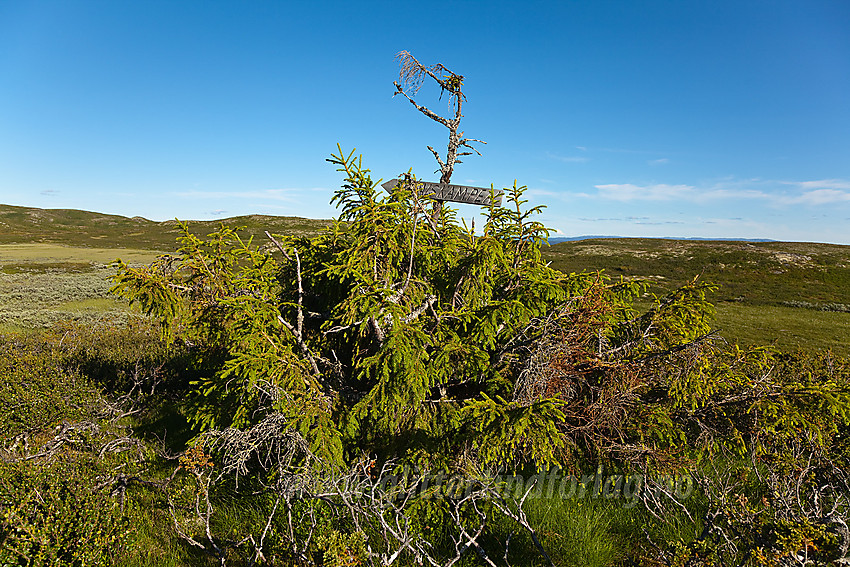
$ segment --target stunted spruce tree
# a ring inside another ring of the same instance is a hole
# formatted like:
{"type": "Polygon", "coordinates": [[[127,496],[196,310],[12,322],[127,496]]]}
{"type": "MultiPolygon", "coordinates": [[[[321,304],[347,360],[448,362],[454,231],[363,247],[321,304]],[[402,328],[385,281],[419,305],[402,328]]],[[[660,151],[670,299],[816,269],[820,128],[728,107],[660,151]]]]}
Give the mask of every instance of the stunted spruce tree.
{"type": "MultiPolygon", "coordinates": [[[[251,546],[258,562],[273,535],[294,563],[310,564],[316,547],[359,549],[369,564],[388,565],[403,557],[434,565],[454,564],[469,549],[486,558],[481,542],[488,520],[474,500],[448,496],[440,512],[451,539],[437,543],[416,526],[416,514],[436,509],[407,492],[379,500],[380,475],[398,465],[450,470],[481,480],[487,471],[608,466],[631,471],[674,470],[722,455],[764,451],[765,421],[781,425],[783,433],[802,422],[829,436],[837,430],[810,417],[824,403],[847,419],[848,395],[828,382],[806,387],[815,404],[777,403],[802,390],[790,382],[753,389],[751,375],[768,376],[772,361],[765,353],[725,355],[716,348],[709,324],[712,309],[705,296],[712,287],[696,280],[638,313],[631,304],[645,288],[636,282],[613,281],[598,273],[565,274],[551,268],[540,254],[548,230],[534,218],[541,207],[527,208],[523,187],[506,188],[506,206],[484,206],[481,235],[458,223],[451,207],[429,220],[425,209],[434,200],[406,182],[384,192],[358,157],[340,150],[328,160],[343,174],[344,182],[331,200],[341,212],[317,238],[269,234],[259,245],[227,226],[199,239],[185,227],[179,251],[142,268],[119,262],[114,289],[160,319],[168,339],[185,343],[209,371],[197,381],[185,408],[200,433],[183,466],[199,480],[195,503],[205,534],[193,536],[172,507],[176,526],[187,540],[223,557],[223,541],[210,529],[212,480],[233,476],[267,497],[268,521],[239,541],[251,546]],[[345,496],[354,485],[367,487],[373,500],[345,496]],[[313,538],[324,518],[333,518],[327,539],[313,538]],[[296,507],[305,525],[291,521],[296,507]]],[[[459,134],[463,78],[440,65],[426,67],[402,51],[401,83],[395,86],[417,109],[450,129],[446,160],[430,147],[442,168],[441,182],[449,181],[461,149],[476,141],[459,134]],[[412,92],[428,76],[449,94],[455,118],[443,118],[413,101],[412,92]]],[[[530,530],[520,507],[499,504],[501,512],[530,530]]]]}

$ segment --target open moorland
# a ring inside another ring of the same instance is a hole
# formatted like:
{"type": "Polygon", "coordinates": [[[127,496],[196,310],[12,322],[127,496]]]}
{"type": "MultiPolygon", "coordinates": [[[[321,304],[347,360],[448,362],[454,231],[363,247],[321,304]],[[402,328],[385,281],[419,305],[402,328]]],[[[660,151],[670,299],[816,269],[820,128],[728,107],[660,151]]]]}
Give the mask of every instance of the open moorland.
{"type": "Polygon", "coordinates": [[[848,354],[850,346],[850,246],[815,243],[634,239],[587,240],[561,243],[544,248],[544,257],[552,261],[552,266],[562,271],[602,270],[610,276],[647,282],[649,293],[664,295],[696,277],[719,286],[717,291],[709,296],[717,308],[716,327],[726,339],[747,344],[774,344],[783,349],[808,348],[830,348],[848,354]]]}
{"type": "MultiPolygon", "coordinates": [[[[92,321],[103,317],[125,319],[129,308],[109,295],[109,276],[115,272],[111,265],[118,258],[133,264],[148,264],[161,254],[175,251],[181,231],[180,221],[155,222],[139,217],[130,218],[70,209],[45,209],[0,205],[0,329],[43,327],[62,320],[92,321]]],[[[273,217],[259,214],[225,219],[227,224],[246,228],[241,234],[245,238],[260,238],[265,241],[264,231],[309,236],[318,234],[329,222],[293,217],[273,217]]],[[[220,225],[220,221],[187,221],[186,225],[193,234],[206,235],[220,225]]]]}
{"type": "MultiPolygon", "coordinates": [[[[637,305],[649,306],[651,295],[664,295],[696,277],[719,286],[709,297],[716,307],[715,327],[723,338],[743,345],[772,344],[784,349],[829,349],[846,354],[850,353],[850,246],[817,243],[714,241],[624,238],[580,240],[543,247],[543,256],[555,268],[564,272],[601,271],[611,277],[646,282],[646,296],[637,305]]],[[[181,231],[178,221],[159,222],[76,210],[27,208],[0,205],[0,328],[40,326],[62,319],[90,319],[104,313],[120,315],[127,307],[108,295],[111,263],[118,258],[131,263],[149,264],[159,254],[175,251],[181,231]]],[[[245,228],[239,234],[258,243],[269,243],[264,233],[316,236],[331,221],[251,215],[214,221],[188,221],[191,233],[204,236],[222,224],[245,228]]]]}
{"type": "MultiPolygon", "coordinates": [[[[518,215],[492,223],[489,237],[438,241],[439,235],[411,222],[409,211],[377,202],[355,210],[332,238],[314,239],[328,221],[255,216],[225,219],[238,233],[211,222],[188,224],[192,236],[171,262],[161,256],[176,252],[180,225],[76,211],[0,207],[0,565],[210,565],[432,565],[487,566],[846,565],[850,546],[850,247],[824,244],[607,239],[566,242],[537,249],[523,244],[541,236],[518,215]]],[[[353,172],[350,184],[366,186],[353,172]]]]}

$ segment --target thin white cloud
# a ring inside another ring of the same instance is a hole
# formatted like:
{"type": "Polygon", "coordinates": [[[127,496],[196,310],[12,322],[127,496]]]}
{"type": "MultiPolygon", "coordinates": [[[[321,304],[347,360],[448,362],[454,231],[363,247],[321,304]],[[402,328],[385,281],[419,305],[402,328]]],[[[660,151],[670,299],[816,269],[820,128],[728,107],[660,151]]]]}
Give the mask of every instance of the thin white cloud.
{"type": "Polygon", "coordinates": [[[686,224],[682,221],[640,221],[633,224],[649,226],[674,225],[686,224]]]}
{"type": "Polygon", "coordinates": [[[766,204],[777,206],[801,205],[816,206],[850,202],[850,181],[837,179],[799,182],[760,180],[762,179],[732,180],[727,179],[707,186],[656,184],[641,185],[631,184],[609,184],[595,185],[597,194],[582,193],[577,195],[582,197],[624,202],[639,201],[676,201],[698,203],[713,201],[759,200],[766,204]],[[795,191],[789,191],[783,187],[794,187],[795,191]]]}
{"type": "Polygon", "coordinates": [[[695,200],[698,196],[698,191],[694,186],[684,185],[672,185],[660,184],[641,186],[630,184],[608,184],[594,186],[598,191],[598,195],[601,199],[620,201],[634,201],[638,200],[659,201],[682,200],[695,200]]]}
{"type": "Polygon", "coordinates": [[[275,189],[247,191],[195,191],[197,190],[176,193],[177,196],[192,199],[219,199],[236,198],[245,199],[249,198],[254,199],[262,199],[276,201],[296,202],[300,200],[301,196],[304,191],[314,191],[318,189],[283,188],[285,189],[275,189]]]}
{"type": "Polygon", "coordinates": [[[546,156],[550,159],[567,163],[585,163],[591,160],[590,158],[583,156],[563,156],[550,152],[546,152],[546,156]]]}
{"type": "Polygon", "coordinates": [[[801,195],[784,197],[781,201],[784,204],[822,205],[834,203],[846,202],[850,202],[850,191],[844,191],[836,189],[817,189],[802,193],[801,195]]]}
{"type": "Polygon", "coordinates": [[[798,186],[804,190],[832,189],[841,190],[850,190],[850,181],[838,179],[824,179],[826,180],[821,180],[798,182],[785,182],[785,183],[798,186]]]}
{"type": "Polygon", "coordinates": [[[850,201],[850,181],[841,179],[824,179],[798,182],[794,181],[782,181],[781,184],[794,187],[801,191],[799,194],[783,195],[779,200],[780,204],[789,205],[795,205],[800,204],[813,206],[847,202],[850,201]]]}
{"type": "Polygon", "coordinates": [[[667,158],[662,158],[658,159],[650,160],[647,163],[652,166],[655,166],[664,165],[670,162],[671,161],[667,158]]]}
{"type": "Polygon", "coordinates": [[[752,199],[771,200],[776,197],[762,190],[754,189],[734,189],[712,188],[700,192],[699,198],[695,200],[701,202],[711,200],[733,200],[752,199]]]}

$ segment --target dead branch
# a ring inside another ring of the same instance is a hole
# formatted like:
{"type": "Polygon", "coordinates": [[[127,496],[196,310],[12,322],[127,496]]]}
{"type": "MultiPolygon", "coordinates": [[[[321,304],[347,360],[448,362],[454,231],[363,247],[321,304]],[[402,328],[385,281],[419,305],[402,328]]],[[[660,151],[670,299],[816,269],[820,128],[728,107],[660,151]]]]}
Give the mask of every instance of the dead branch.
{"type": "MultiPolygon", "coordinates": [[[[545,560],[549,567],[554,567],[554,563],[540,541],[537,533],[530,524],[523,508],[525,501],[537,483],[537,479],[529,485],[521,500],[510,502],[502,491],[497,491],[492,488],[489,489],[492,499],[493,505],[508,517],[512,519],[529,534],[535,547],[545,560]]],[[[507,556],[507,548],[505,553],[507,556]]]]}
{"type": "MultiPolygon", "coordinates": [[[[440,183],[449,184],[459,155],[471,155],[471,152],[458,152],[462,146],[482,154],[470,144],[486,142],[470,138],[463,138],[463,132],[457,133],[462,116],[462,104],[466,97],[462,92],[463,76],[453,73],[440,63],[428,67],[422,64],[406,51],[402,51],[395,55],[400,64],[399,79],[393,83],[396,88],[394,95],[401,94],[422,114],[444,126],[449,130],[449,137],[446,158],[442,159],[437,151],[431,146],[427,146],[438,162],[441,174],[440,183]],[[419,104],[413,98],[420,88],[426,76],[436,81],[442,92],[449,92],[449,109],[455,115],[451,118],[446,118],[419,104]]],[[[438,217],[442,207],[442,201],[435,201],[433,215],[435,222],[438,217]]]]}
{"type": "MultiPolygon", "coordinates": [[[[297,248],[293,247],[293,251],[296,267],[296,275],[298,296],[297,301],[296,324],[293,325],[279,314],[277,316],[278,321],[290,331],[303,355],[306,357],[311,366],[313,374],[323,387],[330,389],[327,384],[322,373],[319,368],[317,361],[320,357],[314,355],[304,339],[304,316],[303,299],[304,295],[301,260],[297,248]]],[[[266,235],[281,252],[287,260],[291,262],[292,258],[286,251],[282,244],[267,231],[264,231],[266,235]]]]}

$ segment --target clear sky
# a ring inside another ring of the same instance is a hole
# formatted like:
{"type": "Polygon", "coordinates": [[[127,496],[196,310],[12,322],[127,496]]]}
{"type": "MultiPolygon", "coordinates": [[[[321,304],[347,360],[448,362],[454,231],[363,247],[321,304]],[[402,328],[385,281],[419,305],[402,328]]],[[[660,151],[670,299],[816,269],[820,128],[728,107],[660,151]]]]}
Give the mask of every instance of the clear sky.
{"type": "MultiPolygon", "coordinates": [[[[399,68],[394,54],[406,49],[427,65],[439,62],[465,77],[465,135],[487,141],[481,152],[457,166],[452,182],[484,186],[528,185],[531,203],[548,206],[541,220],[562,235],[734,237],[850,243],[850,0],[499,2],[357,2],[0,0],[0,203],[51,208],[75,208],[155,219],[210,219],[252,213],[329,218],[336,212],[328,203],[342,176],[325,160],[339,143],[346,151],[356,148],[376,178],[389,179],[410,168],[422,179],[438,180],[437,165],[426,144],[445,151],[447,130],[421,115],[402,97],[392,97],[399,68]]],[[[439,113],[449,112],[436,90],[422,89],[416,99],[439,113]]],[[[462,218],[479,214],[476,206],[457,205],[462,218]]]]}

